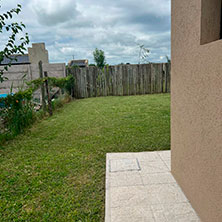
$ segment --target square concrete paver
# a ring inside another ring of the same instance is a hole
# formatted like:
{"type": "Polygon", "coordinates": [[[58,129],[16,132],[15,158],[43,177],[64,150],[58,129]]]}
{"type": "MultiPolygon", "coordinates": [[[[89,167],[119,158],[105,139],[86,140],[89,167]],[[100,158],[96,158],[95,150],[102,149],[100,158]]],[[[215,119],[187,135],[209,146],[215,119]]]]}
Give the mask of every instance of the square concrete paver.
{"type": "Polygon", "coordinates": [[[139,163],[137,158],[133,158],[135,159],[110,159],[109,162],[109,171],[112,172],[116,172],[131,171],[135,171],[136,169],[136,171],[140,170],[140,168],[139,163]]]}
{"type": "Polygon", "coordinates": [[[157,152],[129,153],[111,153],[107,154],[106,181],[106,211],[105,222],[160,222],[200,222],[200,220],[175,180],[170,171],[170,163],[171,159],[170,151],[159,151],[157,152]]]}

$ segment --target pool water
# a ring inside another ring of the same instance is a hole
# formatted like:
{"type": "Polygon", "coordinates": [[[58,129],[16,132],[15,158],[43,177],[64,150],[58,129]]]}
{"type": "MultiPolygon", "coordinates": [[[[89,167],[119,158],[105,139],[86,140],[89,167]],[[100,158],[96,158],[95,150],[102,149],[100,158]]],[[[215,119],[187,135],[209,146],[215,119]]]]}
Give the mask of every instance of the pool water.
{"type": "Polygon", "coordinates": [[[0,94],[0,98],[4,98],[7,97],[8,94],[0,94]]]}
{"type": "MultiPolygon", "coordinates": [[[[0,94],[0,100],[2,98],[6,98],[8,94],[0,94]]],[[[3,108],[5,106],[4,103],[5,102],[0,102],[0,108],[3,108]]]]}

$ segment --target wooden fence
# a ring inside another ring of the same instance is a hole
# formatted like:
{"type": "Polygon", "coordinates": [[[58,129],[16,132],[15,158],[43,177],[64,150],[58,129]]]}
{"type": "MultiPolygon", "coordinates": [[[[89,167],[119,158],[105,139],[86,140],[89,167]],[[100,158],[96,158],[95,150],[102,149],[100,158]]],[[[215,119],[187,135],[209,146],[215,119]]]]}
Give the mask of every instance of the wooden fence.
{"type": "Polygon", "coordinates": [[[68,73],[73,75],[75,79],[74,96],[77,98],[84,98],[104,96],[118,96],[137,95],[159,93],[170,93],[170,64],[166,63],[160,64],[152,64],[132,65],[128,65],[108,66],[101,70],[96,67],[80,68],[76,68],[69,69],[68,73]]]}

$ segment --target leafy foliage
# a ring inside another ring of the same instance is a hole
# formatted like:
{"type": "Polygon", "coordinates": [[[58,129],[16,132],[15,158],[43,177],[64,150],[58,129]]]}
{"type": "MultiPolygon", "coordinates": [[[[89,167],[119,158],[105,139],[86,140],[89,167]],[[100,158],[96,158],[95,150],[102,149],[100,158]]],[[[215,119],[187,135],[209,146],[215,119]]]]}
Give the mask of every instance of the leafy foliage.
{"type": "Polygon", "coordinates": [[[8,22],[9,20],[13,18],[14,15],[18,15],[21,11],[22,6],[18,4],[17,7],[5,12],[5,13],[0,14],[0,33],[7,32],[9,32],[9,37],[6,44],[5,43],[5,48],[1,51],[0,52],[0,63],[6,58],[10,60],[9,64],[4,66],[3,70],[0,70],[0,83],[7,79],[3,76],[4,72],[8,70],[8,67],[10,67],[13,60],[16,60],[16,58],[12,58],[11,55],[19,53],[24,55],[25,48],[25,44],[26,46],[29,42],[29,38],[27,33],[22,37],[18,38],[18,35],[25,29],[25,25],[21,22],[22,23],[12,22],[8,22]]]}
{"type": "Polygon", "coordinates": [[[67,92],[70,96],[72,94],[74,83],[73,85],[74,80],[73,76],[69,76],[65,78],[57,78],[49,77],[47,78],[34,80],[28,83],[28,88],[25,90],[21,90],[14,94],[10,94],[5,98],[0,98],[0,122],[2,122],[3,128],[0,128],[0,134],[2,134],[0,137],[1,140],[4,139],[12,138],[17,135],[21,133],[25,128],[31,124],[34,120],[35,115],[33,101],[32,103],[33,94],[47,79],[50,86],[54,87],[58,87],[62,89],[67,92]]]}
{"type": "Polygon", "coordinates": [[[93,51],[94,60],[96,64],[99,68],[102,68],[106,65],[105,54],[103,50],[100,50],[96,48],[94,52],[93,51]]]}
{"type": "Polygon", "coordinates": [[[27,83],[30,88],[32,88],[33,91],[37,90],[47,79],[48,81],[49,86],[54,87],[60,87],[58,88],[65,90],[70,96],[72,93],[72,92],[74,84],[74,77],[71,75],[68,76],[63,78],[48,77],[46,78],[41,78],[34,80],[31,81],[27,83]]]}
{"type": "Polygon", "coordinates": [[[17,135],[22,132],[24,128],[28,126],[32,122],[33,118],[33,106],[31,102],[33,90],[32,89],[28,89],[24,91],[19,91],[19,92],[13,95],[11,94],[6,97],[7,98],[2,98],[0,99],[0,103],[3,107],[2,109],[1,107],[0,117],[2,120],[4,124],[4,129],[8,135],[13,136],[17,135]]]}

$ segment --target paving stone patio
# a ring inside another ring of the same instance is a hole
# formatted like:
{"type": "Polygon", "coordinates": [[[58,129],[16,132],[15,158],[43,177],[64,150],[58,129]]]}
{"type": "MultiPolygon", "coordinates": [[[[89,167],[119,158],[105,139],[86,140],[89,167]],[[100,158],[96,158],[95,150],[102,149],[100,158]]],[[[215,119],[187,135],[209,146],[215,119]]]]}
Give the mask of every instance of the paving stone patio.
{"type": "Polygon", "coordinates": [[[106,160],[106,209],[105,222],[201,222],[194,210],[171,174],[171,166],[170,161],[171,156],[170,151],[160,151],[156,152],[130,153],[108,153],[106,160]]]}

